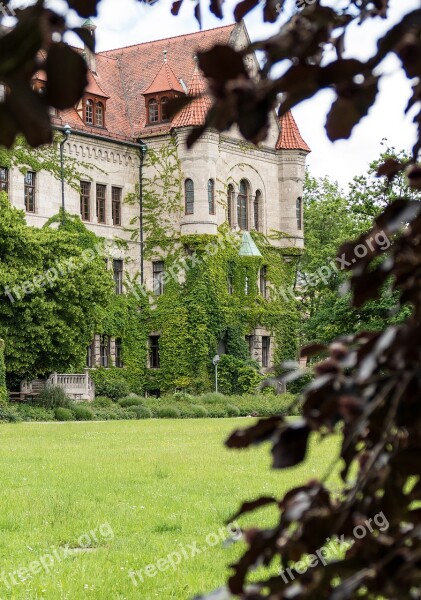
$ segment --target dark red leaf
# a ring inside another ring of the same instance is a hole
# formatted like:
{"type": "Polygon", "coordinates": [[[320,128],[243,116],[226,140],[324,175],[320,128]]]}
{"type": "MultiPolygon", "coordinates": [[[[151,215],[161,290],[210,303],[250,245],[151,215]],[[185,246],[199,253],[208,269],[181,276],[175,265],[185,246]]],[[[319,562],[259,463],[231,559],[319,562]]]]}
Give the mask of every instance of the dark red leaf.
{"type": "Polygon", "coordinates": [[[216,45],[208,51],[198,53],[198,57],[199,65],[206,77],[222,82],[241,77],[248,79],[249,77],[242,58],[241,54],[228,46],[216,45]]]}
{"type": "Polygon", "coordinates": [[[259,4],[259,0],[243,0],[237,4],[234,11],[234,17],[236,22],[240,22],[247,14],[259,4]]]}
{"type": "Polygon", "coordinates": [[[95,51],[95,38],[89,31],[89,30],[83,27],[74,27],[73,32],[77,34],[87,47],[93,52],[95,51]]]}
{"type": "Polygon", "coordinates": [[[227,440],[226,443],[227,447],[232,448],[245,448],[253,444],[259,444],[269,440],[285,423],[284,417],[276,416],[260,420],[254,425],[246,429],[235,430],[227,440]]]}
{"type": "Polygon", "coordinates": [[[73,9],[82,17],[87,18],[93,16],[97,16],[97,6],[100,0],[67,0],[69,7],[73,9]]]}
{"type": "Polygon", "coordinates": [[[272,447],[273,464],[273,468],[277,469],[281,469],[294,466],[303,461],[306,454],[308,441],[310,430],[304,420],[300,420],[293,423],[287,428],[280,433],[278,442],[272,447]]]}
{"type": "Polygon", "coordinates": [[[177,16],[180,10],[183,3],[183,0],[177,0],[172,4],[171,13],[175,16],[177,16]]]}
{"type": "Polygon", "coordinates": [[[237,513],[234,514],[226,523],[231,523],[240,516],[246,513],[251,512],[258,508],[272,504],[277,503],[273,497],[262,497],[252,501],[244,502],[241,506],[237,513]]]}
{"type": "Polygon", "coordinates": [[[46,62],[47,83],[46,90],[46,99],[49,104],[59,109],[69,108],[75,105],[80,99],[87,84],[87,69],[86,64],[82,56],[64,43],[56,43],[51,45],[46,62]]]}
{"type": "MultiPolygon", "coordinates": [[[[17,128],[25,137],[30,145],[34,147],[52,142],[52,133],[48,111],[48,107],[44,99],[36,93],[25,83],[18,81],[14,81],[10,87],[10,93],[6,95],[5,107],[12,118],[12,122],[16,123],[17,128]]],[[[11,131],[9,130],[8,136],[10,137],[11,131]]]]}

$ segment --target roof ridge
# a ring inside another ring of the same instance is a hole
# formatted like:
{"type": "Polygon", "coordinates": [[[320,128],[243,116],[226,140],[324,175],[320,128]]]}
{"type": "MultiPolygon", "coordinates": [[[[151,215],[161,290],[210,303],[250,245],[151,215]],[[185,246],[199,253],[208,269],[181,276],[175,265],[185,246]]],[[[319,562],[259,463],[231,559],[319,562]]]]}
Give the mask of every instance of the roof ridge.
{"type": "Polygon", "coordinates": [[[149,41],[139,42],[134,44],[130,44],[126,46],[122,46],[101,51],[96,53],[98,55],[105,55],[109,52],[115,52],[119,50],[124,50],[138,46],[171,40],[184,37],[188,37],[205,33],[217,30],[220,30],[228,28],[233,28],[239,24],[237,23],[234,23],[211,28],[183,34],[181,34],[174,36],[151,40],[149,41]]]}

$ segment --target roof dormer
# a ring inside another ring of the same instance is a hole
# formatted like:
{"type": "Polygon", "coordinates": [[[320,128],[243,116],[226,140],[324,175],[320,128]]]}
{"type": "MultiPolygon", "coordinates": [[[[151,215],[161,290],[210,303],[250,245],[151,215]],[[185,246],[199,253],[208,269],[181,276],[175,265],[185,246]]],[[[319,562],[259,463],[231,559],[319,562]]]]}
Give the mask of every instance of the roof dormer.
{"type": "Polygon", "coordinates": [[[162,65],[152,82],[142,94],[145,98],[146,112],[146,125],[152,125],[169,122],[168,105],[169,100],[185,95],[185,91],[181,83],[177,78],[174,72],[168,63],[167,56],[167,51],[164,51],[164,60],[162,65]]]}

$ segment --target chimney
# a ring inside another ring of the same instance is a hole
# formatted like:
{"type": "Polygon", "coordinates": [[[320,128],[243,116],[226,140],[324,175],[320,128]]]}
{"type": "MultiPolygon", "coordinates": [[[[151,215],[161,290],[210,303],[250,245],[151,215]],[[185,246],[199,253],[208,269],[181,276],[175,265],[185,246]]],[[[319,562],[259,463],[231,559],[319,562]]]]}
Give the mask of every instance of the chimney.
{"type": "MultiPolygon", "coordinates": [[[[84,54],[88,68],[94,73],[96,74],[96,64],[95,53],[90,49],[86,43],[84,45],[84,54]]],[[[82,26],[83,29],[86,29],[93,39],[93,44],[95,44],[95,31],[97,27],[91,19],[87,19],[82,26]]]]}

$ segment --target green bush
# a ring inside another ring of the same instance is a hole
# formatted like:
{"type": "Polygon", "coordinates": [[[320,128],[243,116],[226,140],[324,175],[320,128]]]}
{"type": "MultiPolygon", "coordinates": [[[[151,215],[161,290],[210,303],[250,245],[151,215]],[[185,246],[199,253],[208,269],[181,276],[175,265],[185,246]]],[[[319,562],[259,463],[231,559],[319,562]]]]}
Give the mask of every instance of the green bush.
{"type": "Polygon", "coordinates": [[[18,422],[22,420],[19,414],[14,407],[9,406],[5,405],[7,406],[0,406],[0,422],[7,422],[11,423],[14,422],[18,422]]]}
{"type": "Polygon", "coordinates": [[[206,409],[210,418],[224,418],[228,416],[227,414],[226,405],[221,403],[219,404],[214,403],[212,404],[208,404],[206,405],[206,409]]]}
{"type": "Polygon", "coordinates": [[[32,405],[28,404],[18,404],[15,409],[18,413],[21,419],[22,420],[31,422],[35,421],[40,422],[46,422],[54,420],[54,412],[52,409],[48,409],[41,406],[32,405]]]}
{"type": "Polygon", "coordinates": [[[95,384],[95,393],[99,396],[104,396],[110,398],[115,401],[126,396],[130,393],[130,389],[129,385],[125,379],[121,369],[112,368],[108,369],[100,368],[99,369],[91,370],[90,375],[95,384]]]}
{"type": "Polygon", "coordinates": [[[205,418],[209,416],[209,414],[205,407],[200,405],[192,405],[190,408],[190,414],[189,416],[193,418],[205,418]]]}
{"type": "Polygon", "coordinates": [[[100,408],[107,408],[111,407],[115,404],[114,403],[112,399],[105,396],[96,396],[92,404],[92,406],[100,408]]]}
{"type": "Polygon", "coordinates": [[[194,401],[194,396],[186,392],[182,391],[177,391],[172,395],[172,399],[175,401],[184,401],[189,402],[194,401]]]}
{"type": "Polygon", "coordinates": [[[148,407],[142,406],[138,405],[140,406],[132,406],[130,410],[135,414],[137,419],[148,419],[152,417],[152,412],[148,407]]]}
{"type": "Polygon", "coordinates": [[[123,408],[131,406],[143,406],[144,404],[144,398],[142,398],[134,396],[129,396],[119,400],[118,403],[123,408]]]}
{"type": "Polygon", "coordinates": [[[121,419],[121,418],[119,410],[118,412],[112,408],[103,408],[99,407],[101,408],[96,408],[94,412],[94,416],[95,420],[102,421],[113,420],[117,420],[121,419]]]}
{"type": "Polygon", "coordinates": [[[203,404],[224,403],[226,400],[226,396],[223,394],[214,392],[210,392],[208,393],[203,395],[199,397],[200,402],[203,404]]]}
{"type": "Polygon", "coordinates": [[[36,400],[36,404],[37,404],[45,408],[53,409],[59,407],[63,407],[68,408],[71,402],[62,388],[57,386],[53,386],[49,387],[46,387],[41,393],[36,400]]]}
{"type": "Polygon", "coordinates": [[[88,421],[93,420],[94,416],[94,415],[93,411],[89,408],[85,406],[81,405],[75,405],[72,410],[76,420],[81,421],[88,421]]]}
{"type": "Polygon", "coordinates": [[[239,408],[236,406],[232,404],[227,404],[226,408],[226,412],[229,417],[235,417],[240,416],[241,413],[239,408]]]}
{"type": "Polygon", "coordinates": [[[176,408],[172,406],[164,406],[157,409],[157,416],[160,418],[180,418],[181,414],[179,410],[176,408]]]}
{"type": "Polygon", "coordinates": [[[74,420],[74,415],[71,410],[63,407],[59,407],[55,409],[54,414],[56,420],[59,421],[70,421],[74,420]]]}

